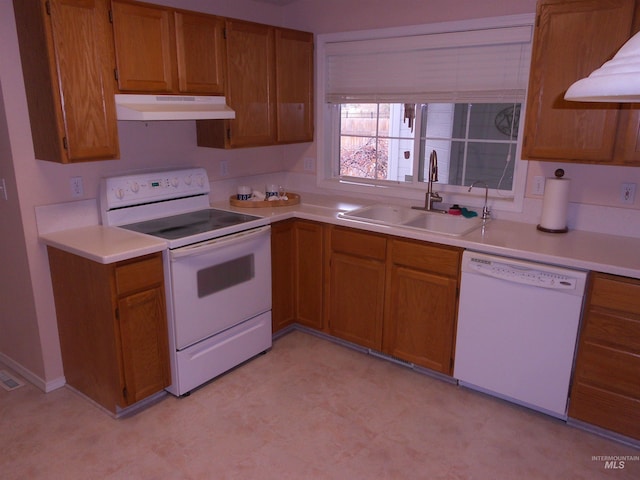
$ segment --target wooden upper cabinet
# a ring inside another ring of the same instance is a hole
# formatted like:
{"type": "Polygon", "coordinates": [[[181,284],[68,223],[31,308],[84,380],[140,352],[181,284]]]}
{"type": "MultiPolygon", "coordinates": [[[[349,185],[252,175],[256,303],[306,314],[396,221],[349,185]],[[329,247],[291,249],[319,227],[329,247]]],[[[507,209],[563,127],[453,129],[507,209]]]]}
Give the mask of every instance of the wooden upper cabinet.
{"type": "Polygon", "coordinates": [[[113,29],[117,64],[118,86],[121,91],[170,93],[177,82],[177,72],[174,67],[175,63],[175,41],[172,35],[174,21],[170,9],[157,6],[147,5],[122,1],[112,1],[112,9],[113,29]]]}
{"type": "Polygon", "coordinates": [[[275,29],[276,67],[277,113],[277,139],[279,143],[302,142],[308,142],[313,141],[314,130],[313,111],[313,85],[314,38],[312,33],[303,32],[285,29],[275,29]]]}
{"type": "Polygon", "coordinates": [[[175,18],[177,61],[179,91],[206,94],[224,94],[226,53],[225,48],[224,30],[225,24],[224,19],[210,15],[179,11],[174,14],[175,18]]]}
{"type": "Polygon", "coordinates": [[[116,87],[113,75],[114,59],[113,46],[108,11],[108,0],[14,0],[14,7],[35,155],[38,159],[65,163],[118,158],[119,153],[114,95],[116,87]]]}
{"type": "Polygon", "coordinates": [[[244,21],[227,19],[226,24],[227,70],[226,98],[229,105],[237,112],[235,120],[202,120],[197,122],[198,145],[203,147],[226,148],[248,147],[313,141],[313,34],[244,21]]]}
{"type": "Polygon", "coordinates": [[[224,94],[224,20],[216,16],[179,10],[124,0],[112,0],[113,30],[115,45],[119,89],[123,92],[217,94],[224,94]]]}
{"type": "Polygon", "coordinates": [[[569,86],[577,80],[586,76],[612,57],[631,35],[635,0],[540,0],[537,7],[537,19],[534,37],[523,147],[523,158],[560,161],[575,161],[587,163],[624,163],[616,157],[616,139],[620,108],[619,104],[576,102],[564,101],[564,95],[569,86]]]}
{"type": "Polygon", "coordinates": [[[227,75],[226,99],[228,104],[237,114],[234,120],[197,120],[197,137],[199,146],[219,148],[232,148],[269,145],[276,143],[276,117],[274,49],[274,27],[246,21],[226,19],[227,75]]]}

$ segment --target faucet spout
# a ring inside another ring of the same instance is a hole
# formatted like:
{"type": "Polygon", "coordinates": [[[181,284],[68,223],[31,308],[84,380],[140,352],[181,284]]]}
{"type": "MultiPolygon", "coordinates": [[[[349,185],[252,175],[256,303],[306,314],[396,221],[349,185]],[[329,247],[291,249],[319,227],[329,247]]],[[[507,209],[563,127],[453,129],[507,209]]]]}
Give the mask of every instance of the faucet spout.
{"type": "Polygon", "coordinates": [[[425,205],[424,209],[428,211],[433,210],[433,204],[438,202],[442,202],[442,197],[438,193],[433,191],[433,182],[438,182],[438,169],[437,154],[435,150],[432,150],[429,160],[428,186],[425,198],[425,205]]]}
{"type": "Polygon", "coordinates": [[[467,192],[471,192],[472,188],[477,185],[481,185],[484,186],[485,190],[485,195],[484,204],[482,212],[482,219],[486,219],[485,220],[490,218],[490,211],[488,207],[488,188],[489,188],[487,183],[483,181],[476,181],[471,184],[467,192]]]}

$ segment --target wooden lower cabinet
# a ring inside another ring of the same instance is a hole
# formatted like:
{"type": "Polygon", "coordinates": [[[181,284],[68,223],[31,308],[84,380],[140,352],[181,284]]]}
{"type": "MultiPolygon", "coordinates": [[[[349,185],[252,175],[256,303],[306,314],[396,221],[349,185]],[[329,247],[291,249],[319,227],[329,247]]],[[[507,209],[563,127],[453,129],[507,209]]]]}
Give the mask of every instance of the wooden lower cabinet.
{"type": "Polygon", "coordinates": [[[457,311],[458,283],[462,249],[400,239],[391,239],[388,248],[388,264],[383,337],[383,351],[388,354],[413,363],[449,375],[453,373],[453,351],[457,311]]]}
{"type": "Polygon", "coordinates": [[[330,334],[365,347],[380,351],[382,343],[382,330],[385,275],[386,237],[355,230],[336,227],[331,231],[330,249],[328,325],[330,334]]]}
{"type": "Polygon", "coordinates": [[[158,253],[112,264],[103,264],[48,246],[49,258],[66,383],[116,415],[120,410],[160,391],[171,384],[162,255],[158,253]]]}
{"type": "Polygon", "coordinates": [[[272,320],[274,333],[295,322],[318,330],[323,330],[324,256],[324,229],[322,223],[303,220],[286,220],[272,224],[272,289],[273,293],[272,306],[272,320]]]}
{"type": "Polygon", "coordinates": [[[294,272],[295,259],[294,236],[294,230],[295,220],[286,220],[271,224],[271,250],[272,272],[272,329],[274,333],[294,323],[296,319],[295,314],[295,296],[294,291],[295,287],[294,272]]]}
{"type": "Polygon", "coordinates": [[[460,264],[462,249],[337,227],[331,229],[330,250],[328,316],[329,333],[349,341],[438,372],[451,375],[453,358],[460,264]]]}
{"type": "Polygon", "coordinates": [[[569,417],[636,439],[640,439],[640,280],[625,278],[599,273],[591,274],[584,318],[579,343],[568,413],[569,417]]]}

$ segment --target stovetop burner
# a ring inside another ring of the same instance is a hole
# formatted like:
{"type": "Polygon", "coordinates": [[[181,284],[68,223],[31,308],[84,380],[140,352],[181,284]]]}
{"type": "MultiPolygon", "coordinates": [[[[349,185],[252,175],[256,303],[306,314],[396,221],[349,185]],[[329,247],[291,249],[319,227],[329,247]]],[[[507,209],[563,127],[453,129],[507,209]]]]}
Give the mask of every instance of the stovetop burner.
{"type": "Polygon", "coordinates": [[[205,209],[166,217],[120,226],[123,228],[137,232],[151,235],[169,240],[174,240],[188,237],[207,232],[259,219],[260,217],[221,210],[213,209],[205,209]]]}

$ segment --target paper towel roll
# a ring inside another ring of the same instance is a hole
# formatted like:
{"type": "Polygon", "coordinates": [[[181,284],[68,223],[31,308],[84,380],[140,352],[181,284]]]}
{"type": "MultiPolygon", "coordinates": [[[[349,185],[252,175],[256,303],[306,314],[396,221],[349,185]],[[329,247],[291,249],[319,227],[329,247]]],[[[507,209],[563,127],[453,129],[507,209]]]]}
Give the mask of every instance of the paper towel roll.
{"type": "Polygon", "coordinates": [[[570,179],[564,178],[547,178],[545,184],[545,189],[543,201],[541,221],[539,226],[541,230],[560,233],[567,231],[567,214],[570,184],[570,179]]]}

